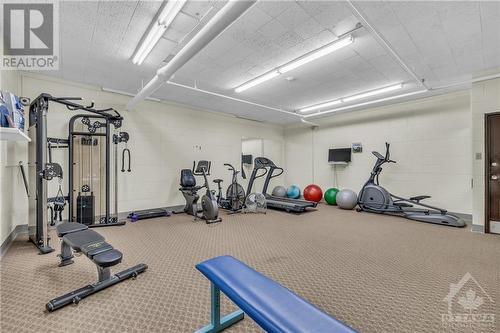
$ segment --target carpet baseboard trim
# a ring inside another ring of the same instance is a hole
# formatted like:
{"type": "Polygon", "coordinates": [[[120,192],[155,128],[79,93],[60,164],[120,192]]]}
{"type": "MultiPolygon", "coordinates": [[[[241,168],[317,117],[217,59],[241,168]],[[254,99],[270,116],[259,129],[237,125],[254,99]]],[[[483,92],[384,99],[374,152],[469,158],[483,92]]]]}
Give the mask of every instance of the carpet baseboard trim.
{"type": "Polygon", "coordinates": [[[483,233],[485,232],[485,228],[484,225],[482,225],[472,224],[471,230],[472,232],[483,233]]]}
{"type": "Polygon", "coordinates": [[[459,213],[451,212],[450,213],[450,214],[455,215],[461,218],[466,221],[467,224],[472,224],[472,214],[459,213]]]}
{"type": "Polygon", "coordinates": [[[2,259],[5,254],[8,250],[13,241],[21,234],[25,234],[28,233],[28,224],[22,224],[16,226],[7,237],[1,245],[0,248],[0,260],[2,259]]]}

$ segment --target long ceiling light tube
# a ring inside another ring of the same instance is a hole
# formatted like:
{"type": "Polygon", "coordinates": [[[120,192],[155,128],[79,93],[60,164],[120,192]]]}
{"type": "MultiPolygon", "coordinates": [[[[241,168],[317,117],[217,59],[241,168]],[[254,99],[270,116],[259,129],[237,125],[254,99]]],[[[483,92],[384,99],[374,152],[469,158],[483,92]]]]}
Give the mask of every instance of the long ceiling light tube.
{"type": "Polygon", "coordinates": [[[240,86],[235,89],[235,92],[239,93],[250,88],[269,80],[275,77],[281,75],[279,74],[281,73],[276,70],[272,70],[274,71],[269,72],[254,79],[249,81],[246,83],[240,86]]]}
{"type": "Polygon", "coordinates": [[[402,82],[397,84],[381,88],[368,91],[362,93],[341,98],[330,101],[325,102],[301,108],[298,111],[301,113],[306,113],[311,111],[323,109],[336,105],[349,102],[360,99],[393,91],[399,89],[403,87],[402,82]]]}
{"type": "Polygon", "coordinates": [[[342,98],[342,102],[346,103],[360,99],[389,92],[400,89],[403,87],[403,83],[398,83],[400,84],[393,85],[378,89],[373,90],[358,94],[342,98]]]}
{"type": "Polygon", "coordinates": [[[161,38],[169,26],[175,18],[179,13],[185,4],[187,0],[169,0],[163,8],[158,16],[158,18],[148,32],[146,38],[141,42],[134,55],[132,59],[132,62],[137,65],[141,65],[145,59],[149,54],[161,38]]]}
{"type": "Polygon", "coordinates": [[[326,114],[342,111],[359,107],[373,104],[392,100],[406,97],[424,93],[430,91],[427,89],[423,89],[416,91],[407,93],[388,97],[378,99],[369,101],[346,106],[333,109],[329,110],[322,111],[305,115],[302,116],[305,118],[309,118],[319,116],[326,114]]]}
{"type": "Polygon", "coordinates": [[[306,64],[327,55],[348,45],[354,42],[354,38],[351,34],[341,38],[340,38],[333,42],[320,48],[306,54],[274,69],[243,84],[235,88],[234,90],[237,94],[248,89],[271,79],[275,77],[290,71],[306,64]]]}
{"type": "Polygon", "coordinates": [[[332,43],[307,54],[299,58],[294,60],[287,64],[279,67],[278,71],[282,74],[290,71],[322,57],[327,55],[344,47],[353,43],[354,39],[352,35],[345,36],[346,37],[339,39],[332,43]]]}
{"type": "Polygon", "coordinates": [[[336,99],[338,100],[335,100],[318,104],[302,108],[299,109],[299,112],[304,113],[320,109],[326,108],[332,106],[337,105],[342,103],[342,100],[340,99],[336,99]]]}

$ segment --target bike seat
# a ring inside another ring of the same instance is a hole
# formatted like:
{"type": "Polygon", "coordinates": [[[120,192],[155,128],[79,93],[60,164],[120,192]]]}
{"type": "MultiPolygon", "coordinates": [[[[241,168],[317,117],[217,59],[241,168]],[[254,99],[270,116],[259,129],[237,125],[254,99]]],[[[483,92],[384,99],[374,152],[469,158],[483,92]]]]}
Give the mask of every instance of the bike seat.
{"type": "Polygon", "coordinates": [[[413,201],[417,201],[418,202],[422,200],[431,198],[431,196],[425,195],[420,195],[422,196],[417,196],[409,198],[409,200],[413,201]]]}
{"type": "Polygon", "coordinates": [[[214,179],[213,182],[217,184],[219,184],[223,182],[223,180],[221,179],[214,179]]]}

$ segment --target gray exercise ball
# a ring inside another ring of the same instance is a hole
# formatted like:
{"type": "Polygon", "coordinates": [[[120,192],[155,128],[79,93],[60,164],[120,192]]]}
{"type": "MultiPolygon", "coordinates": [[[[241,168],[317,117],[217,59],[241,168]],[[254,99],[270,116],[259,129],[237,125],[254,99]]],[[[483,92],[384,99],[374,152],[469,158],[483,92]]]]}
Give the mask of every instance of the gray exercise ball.
{"type": "Polygon", "coordinates": [[[358,199],[357,194],[353,191],[349,189],[344,189],[340,191],[339,191],[336,197],[337,204],[340,208],[348,210],[352,210],[357,204],[358,199]]]}
{"type": "Polygon", "coordinates": [[[278,197],[286,197],[287,195],[287,189],[283,186],[277,186],[273,188],[272,195],[278,197]]]}

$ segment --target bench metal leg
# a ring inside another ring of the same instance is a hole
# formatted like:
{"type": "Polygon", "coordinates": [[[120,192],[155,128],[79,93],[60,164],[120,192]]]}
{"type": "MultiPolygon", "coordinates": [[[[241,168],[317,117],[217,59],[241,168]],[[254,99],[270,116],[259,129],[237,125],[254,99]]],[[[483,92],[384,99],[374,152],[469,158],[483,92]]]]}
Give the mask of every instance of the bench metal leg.
{"type": "Polygon", "coordinates": [[[92,284],[86,286],[49,301],[46,305],[47,311],[51,312],[70,304],[77,304],[84,298],[93,294],[130,278],[135,278],[139,274],[143,273],[148,267],[146,264],[139,264],[123,271],[119,272],[105,280],[92,284]]]}
{"type": "Polygon", "coordinates": [[[244,318],[244,313],[242,310],[238,310],[222,318],[220,316],[220,289],[211,282],[211,324],[204,327],[194,333],[213,333],[220,332],[244,318]]]}
{"type": "Polygon", "coordinates": [[[110,267],[105,267],[105,268],[98,266],[97,265],[98,277],[98,282],[102,282],[106,280],[110,279],[111,275],[111,271],[110,267]]]}
{"type": "Polygon", "coordinates": [[[60,267],[68,265],[73,263],[73,258],[74,258],[72,250],[70,246],[62,240],[61,243],[61,252],[59,256],[60,258],[60,263],[59,265],[60,267]]]}

